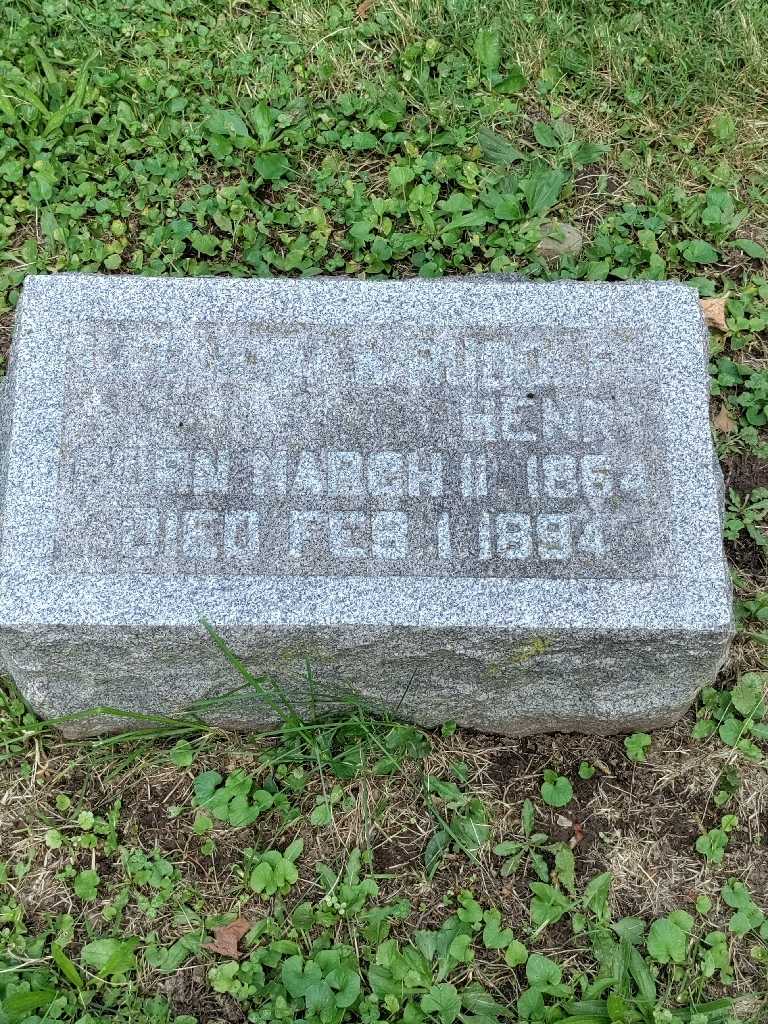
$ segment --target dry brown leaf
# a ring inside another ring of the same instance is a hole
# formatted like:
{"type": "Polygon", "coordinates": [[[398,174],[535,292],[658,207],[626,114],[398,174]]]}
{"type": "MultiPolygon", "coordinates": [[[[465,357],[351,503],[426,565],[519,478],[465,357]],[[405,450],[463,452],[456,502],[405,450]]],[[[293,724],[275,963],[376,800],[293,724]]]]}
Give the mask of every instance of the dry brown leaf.
{"type": "Polygon", "coordinates": [[[717,414],[713,420],[714,425],[717,430],[722,433],[730,433],[737,429],[737,422],[731,416],[726,405],[722,404],[717,414]]]}
{"type": "Polygon", "coordinates": [[[725,310],[726,300],[723,296],[718,298],[708,298],[700,299],[700,303],[705,320],[707,325],[723,332],[727,332],[727,327],[725,317],[725,310]]]}
{"type": "Polygon", "coordinates": [[[585,839],[585,833],[581,823],[577,821],[573,822],[574,834],[569,841],[569,845],[572,850],[585,839]]]}
{"type": "Polygon", "coordinates": [[[363,0],[356,9],[356,14],[358,18],[364,18],[374,4],[376,0],[363,0]]]}
{"type": "Polygon", "coordinates": [[[226,925],[214,929],[214,941],[206,944],[203,947],[231,959],[239,959],[241,954],[237,947],[239,942],[252,926],[252,922],[242,917],[226,925]]]}

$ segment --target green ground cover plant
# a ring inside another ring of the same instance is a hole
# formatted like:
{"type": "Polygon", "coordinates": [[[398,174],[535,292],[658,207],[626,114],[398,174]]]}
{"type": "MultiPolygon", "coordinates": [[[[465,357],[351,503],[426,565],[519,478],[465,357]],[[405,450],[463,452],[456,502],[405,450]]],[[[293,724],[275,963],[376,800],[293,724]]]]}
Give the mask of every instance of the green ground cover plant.
{"type": "MultiPolygon", "coordinates": [[[[193,740],[118,739],[111,744],[64,744],[30,731],[7,793],[12,809],[20,781],[24,790],[17,811],[35,809],[32,823],[9,818],[11,842],[0,866],[0,928],[6,951],[0,960],[0,1021],[193,1021],[242,1019],[266,1021],[499,1024],[504,1021],[714,1024],[739,1020],[761,1021],[767,998],[768,920],[758,892],[738,877],[740,860],[724,865],[736,815],[721,817],[723,844],[713,828],[687,852],[703,856],[693,905],[648,914],[624,913],[614,888],[623,863],[607,835],[594,831],[588,851],[580,848],[591,817],[608,813],[611,805],[596,774],[581,782],[584,826],[536,793],[551,771],[552,742],[528,747],[529,771],[510,772],[489,787],[487,740],[449,729],[447,737],[370,718],[367,732],[358,731],[354,771],[343,764],[337,777],[322,756],[295,760],[295,722],[290,717],[270,738],[233,740],[202,728],[193,740]],[[403,812],[416,847],[407,858],[405,878],[385,862],[403,812]],[[382,773],[378,737],[404,728],[421,740],[399,748],[390,771],[382,773]],[[312,821],[334,777],[328,820],[312,821]],[[34,777],[34,765],[56,768],[51,782],[34,777]],[[162,812],[138,800],[147,791],[161,798],[162,812]],[[182,994],[185,971],[194,974],[195,994],[182,994]],[[430,859],[430,848],[443,830],[449,836],[430,859]],[[204,831],[195,826],[206,807],[212,814],[204,831]],[[106,808],[118,785],[130,791],[106,808]],[[206,765],[229,761],[226,775],[206,765]]],[[[609,756],[621,756],[634,786],[635,767],[616,741],[573,738],[573,750],[590,744],[590,755],[612,790],[621,772],[609,756]]],[[[659,773],[691,726],[682,726],[651,771],[659,773]]],[[[675,872],[664,880],[665,899],[680,897],[675,872]]],[[[760,850],[741,844],[752,868],[762,863],[760,850]]],[[[497,742],[506,756],[520,752],[520,741],[497,742]]],[[[316,736],[339,725],[304,725],[316,736]]],[[[638,798],[647,810],[659,804],[647,793],[638,798]]],[[[10,700],[4,708],[3,724],[17,713],[10,700]]]]}
{"type": "Polygon", "coordinates": [[[145,720],[123,736],[71,744],[27,710],[9,684],[0,695],[0,1024],[203,1024],[294,1021],[310,1024],[491,1024],[495,1022],[693,1024],[768,1021],[768,726],[766,717],[768,418],[768,168],[765,157],[768,9],[762,1],[617,0],[606,5],[522,0],[276,0],[133,0],[8,0],[0,33],[0,330],[5,352],[25,275],[72,270],[156,274],[436,276],[513,270],[535,280],[684,279],[708,301],[713,428],[725,478],[725,534],[736,594],[737,641],[717,685],[704,691],[695,711],[673,729],[624,737],[487,738],[446,724],[433,732],[372,715],[354,699],[323,723],[302,722],[270,681],[254,677],[221,642],[236,686],[255,689],[283,719],[272,736],[233,736],[208,728],[194,713],[180,720],[145,720]]]}

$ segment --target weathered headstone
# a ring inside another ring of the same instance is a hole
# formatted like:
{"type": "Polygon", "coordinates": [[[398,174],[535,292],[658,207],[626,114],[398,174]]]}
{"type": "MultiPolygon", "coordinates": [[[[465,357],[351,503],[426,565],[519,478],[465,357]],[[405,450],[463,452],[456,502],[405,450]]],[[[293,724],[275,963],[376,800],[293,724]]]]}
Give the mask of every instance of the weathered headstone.
{"type": "MultiPolygon", "coordinates": [[[[354,690],[368,703],[427,724],[448,720],[508,734],[552,730],[615,731],[668,723],[683,712],[699,687],[713,679],[731,636],[731,596],[721,542],[721,486],[710,437],[707,408],[706,333],[694,291],[674,283],[532,285],[495,280],[384,283],[334,280],[161,279],[62,275],[27,278],[20,306],[4,405],[4,479],[0,637],[8,668],[35,710],[52,717],[102,706],[163,715],[234,688],[240,681],[200,622],[209,619],[255,673],[276,677],[297,709],[320,710],[354,690]]],[[[211,716],[235,724],[264,724],[275,718],[252,694],[211,716]]],[[[114,727],[119,721],[98,716],[68,725],[71,733],[114,727]]]]}

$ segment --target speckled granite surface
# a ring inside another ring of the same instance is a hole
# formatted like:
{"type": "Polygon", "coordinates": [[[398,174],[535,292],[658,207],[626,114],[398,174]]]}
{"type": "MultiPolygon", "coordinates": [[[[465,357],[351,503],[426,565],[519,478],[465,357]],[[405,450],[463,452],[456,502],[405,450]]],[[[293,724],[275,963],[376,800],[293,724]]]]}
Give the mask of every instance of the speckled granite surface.
{"type": "MultiPolygon", "coordinates": [[[[0,640],[7,666],[35,709],[51,717],[103,706],[167,714],[232,688],[240,682],[199,623],[205,616],[226,636],[255,673],[278,677],[298,708],[308,708],[306,662],[315,675],[313,706],[320,711],[353,691],[374,705],[431,725],[444,719],[500,733],[569,729],[606,732],[670,722],[717,672],[731,633],[731,597],[720,535],[722,493],[707,420],[706,333],[694,291],[673,283],[531,285],[502,279],[387,283],[350,280],[225,280],[58,275],[27,278],[17,320],[10,377],[2,404],[3,462],[0,640]]],[[[218,719],[242,725],[267,724],[274,716],[253,696],[218,711],[218,719]]],[[[66,727],[73,733],[117,726],[119,721],[92,717],[66,727]]]]}

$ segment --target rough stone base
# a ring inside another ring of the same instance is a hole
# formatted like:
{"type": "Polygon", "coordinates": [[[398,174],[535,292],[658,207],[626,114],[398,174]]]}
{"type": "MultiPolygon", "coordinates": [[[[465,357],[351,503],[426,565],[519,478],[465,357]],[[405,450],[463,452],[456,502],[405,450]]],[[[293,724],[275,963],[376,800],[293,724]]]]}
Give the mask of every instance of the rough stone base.
{"type": "MultiPolygon", "coordinates": [[[[699,688],[713,678],[726,652],[721,633],[614,636],[587,632],[565,635],[401,629],[226,629],[223,636],[259,684],[199,713],[205,721],[231,729],[269,728],[293,712],[309,720],[350,703],[432,727],[448,720],[474,729],[513,736],[555,731],[606,734],[667,726],[684,714],[699,688]],[[270,695],[271,704],[257,696],[257,685],[270,695]]],[[[193,704],[231,693],[245,682],[202,628],[68,628],[5,632],[6,659],[34,711],[48,718],[77,715],[59,725],[71,737],[152,726],[153,722],[130,715],[180,716],[193,704]],[[126,715],[102,714],[79,716],[95,708],[125,711],[126,715]]]]}

